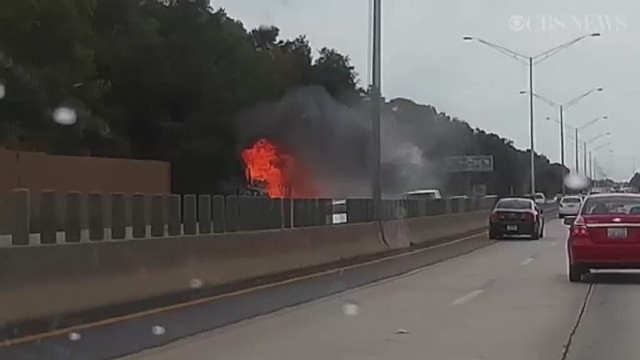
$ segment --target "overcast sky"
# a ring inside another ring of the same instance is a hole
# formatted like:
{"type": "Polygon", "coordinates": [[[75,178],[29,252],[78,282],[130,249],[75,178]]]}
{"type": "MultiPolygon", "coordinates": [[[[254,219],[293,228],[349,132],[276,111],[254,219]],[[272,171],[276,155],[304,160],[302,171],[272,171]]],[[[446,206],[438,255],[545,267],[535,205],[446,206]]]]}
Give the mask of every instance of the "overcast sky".
{"type": "MultiPolygon", "coordinates": [[[[471,124],[514,140],[519,148],[529,148],[528,97],[517,94],[528,87],[528,67],[479,43],[462,42],[462,35],[472,35],[528,55],[535,55],[589,32],[601,32],[603,37],[587,39],[548,59],[535,68],[534,77],[535,92],[561,104],[595,87],[604,87],[604,92],[594,94],[566,111],[567,124],[580,126],[599,116],[608,115],[610,120],[591,126],[580,134],[581,140],[590,139],[604,132],[611,132],[613,155],[609,154],[606,147],[598,153],[599,162],[613,178],[628,180],[633,172],[633,157],[638,156],[636,167],[640,167],[640,121],[635,120],[640,112],[639,90],[635,80],[640,78],[640,3],[636,0],[603,1],[599,0],[538,0],[534,1],[496,0],[459,0],[437,1],[411,0],[383,0],[383,93],[386,98],[405,97],[436,108],[471,124]]],[[[351,57],[363,85],[369,81],[369,0],[213,0],[214,7],[224,7],[231,16],[242,21],[248,29],[264,24],[279,26],[282,37],[291,38],[305,33],[314,49],[332,47],[351,57]]],[[[538,100],[535,107],[535,149],[556,161],[560,161],[559,125],[544,119],[549,116],[557,118],[557,111],[538,100]]],[[[573,168],[574,160],[573,139],[567,138],[567,164],[573,168]]],[[[593,148],[608,142],[604,138],[593,143],[593,148]]]]}

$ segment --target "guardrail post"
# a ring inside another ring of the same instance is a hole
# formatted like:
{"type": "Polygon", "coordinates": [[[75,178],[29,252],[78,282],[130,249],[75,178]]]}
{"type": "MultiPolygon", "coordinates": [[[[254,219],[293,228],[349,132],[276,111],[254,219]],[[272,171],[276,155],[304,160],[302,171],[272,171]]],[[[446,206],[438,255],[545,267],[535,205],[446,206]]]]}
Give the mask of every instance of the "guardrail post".
{"type": "Polygon", "coordinates": [[[184,224],[184,233],[187,235],[195,235],[197,232],[197,206],[196,195],[189,194],[183,196],[183,202],[184,210],[183,208],[184,224]]]}
{"type": "Polygon", "coordinates": [[[165,196],[162,194],[154,194],[151,199],[151,237],[161,237],[165,235],[165,196]]]}
{"type": "Polygon", "coordinates": [[[225,218],[224,216],[225,224],[225,232],[236,232],[238,228],[238,213],[239,209],[238,198],[239,197],[231,195],[233,196],[227,196],[225,200],[225,218]]]}
{"type": "Polygon", "coordinates": [[[126,212],[125,195],[122,193],[111,193],[111,239],[116,239],[118,240],[125,239],[126,235],[127,220],[126,212]]]}
{"type": "Polygon", "coordinates": [[[146,237],[146,231],[145,210],[145,195],[139,193],[133,195],[132,202],[132,230],[134,238],[142,238],[146,237]]]}
{"type": "Polygon", "coordinates": [[[225,217],[225,201],[224,196],[217,195],[212,197],[212,207],[213,229],[213,233],[224,233],[225,217]]]}
{"type": "Polygon", "coordinates": [[[81,192],[67,192],[65,202],[65,242],[73,243],[81,241],[81,192]]]}
{"type": "Polygon", "coordinates": [[[172,194],[168,196],[167,203],[168,232],[169,236],[178,236],[182,234],[182,218],[181,199],[180,195],[172,194]]]}
{"type": "Polygon", "coordinates": [[[52,190],[45,190],[41,192],[40,199],[40,241],[41,244],[53,244],[57,243],[57,223],[56,192],[52,190]]]}
{"type": "Polygon", "coordinates": [[[210,234],[212,229],[211,204],[211,195],[198,195],[198,229],[200,234],[210,234]]]}
{"type": "Polygon", "coordinates": [[[13,212],[11,228],[12,228],[12,245],[29,245],[30,229],[30,191],[27,189],[14,189],[12,193],[12,208],[13,212]]]}
{"type": "Polygon", "coordinates": [[[89,239],[92,241],[99,241],[104,240],[104,212],[103,197],[102,193],[98,192],[93,192],[88,195],[88,217],[89,239]]]}

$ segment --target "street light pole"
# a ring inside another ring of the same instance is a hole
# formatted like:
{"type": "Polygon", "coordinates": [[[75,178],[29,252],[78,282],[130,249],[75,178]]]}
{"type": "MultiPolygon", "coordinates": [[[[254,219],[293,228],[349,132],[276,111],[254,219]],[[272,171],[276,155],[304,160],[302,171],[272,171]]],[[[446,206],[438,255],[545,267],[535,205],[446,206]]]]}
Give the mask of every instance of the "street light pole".
{"type": "Polygon", "coordinates": [[[565,158],[565,150],[564,127],[565,129],[564,122],[564,105],[560,105],[559,109],[560,115],[560,133],[561,155],[561,176],[560,176],[562,184],[562,195],[566,194],[566,187],[564,181],[565,158]]]}
{"type": "Polygon", "coordinates": [[[535,194],[536,190],[535,183],[535,165],[534,132],[534,106],[533,77],[533,57],[529,57],[529,91],[530,123],[530,143],[531,151],[530,156],[531,188],[531,194],[535,194]]]}
{"type": "Polygon", "coordinates": [[[575,163],[576,173],[578,174],[580,173],[579,168],[579,136],[578,129],[576,126],[575,131],[575,163]]]}
{"type": "Polygon", "coordinates": [[[375,219],[379,221],[381,213],[381,133],[380,129],[381,115],[381,27],[382,23],[381,18],[381,0],[373,0],[373,33],[372,56],[372,107],[373,105],[372,118],[373,153],[372,160],[372,193],[375,219]]]}
{"type": "Polygon", "coordinates": [[[533,99],[534,95],[533,88],[533,66],[540,63],[545,60],[573,45],[589,37],[599,37],[601,33],[590,33],[567,42],[534,56],[527,56],[504,47],[487,41],[482,39],[470,36],[464,36],[462,40],[471,41],[475,40],[487,46],[528,66],[529,68],[529,77],[530,109],[529,113],[530,117],[530,163],[531,183],[530,185],[531,193],[535,193],[535,169],[534,122],[534,110],[533,99]]]}
{"type": "Polygon", "coordinates": [[[585,176],[589,176],[587,164],[587,155],[588,157],[587,150],[587,142],[584,142],[583,145],[583,158],[584,172],[585,176]]]}

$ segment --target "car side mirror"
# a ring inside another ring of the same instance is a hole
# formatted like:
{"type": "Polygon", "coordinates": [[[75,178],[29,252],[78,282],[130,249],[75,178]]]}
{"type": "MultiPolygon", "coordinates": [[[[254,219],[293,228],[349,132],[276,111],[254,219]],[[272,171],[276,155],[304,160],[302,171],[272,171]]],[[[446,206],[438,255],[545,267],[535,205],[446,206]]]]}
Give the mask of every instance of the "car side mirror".
{"type": "Polygon", "coordinates": [[[573,225],[576,219],[576,217],[565,217],[563,221],[565,225],[573,225]]]}

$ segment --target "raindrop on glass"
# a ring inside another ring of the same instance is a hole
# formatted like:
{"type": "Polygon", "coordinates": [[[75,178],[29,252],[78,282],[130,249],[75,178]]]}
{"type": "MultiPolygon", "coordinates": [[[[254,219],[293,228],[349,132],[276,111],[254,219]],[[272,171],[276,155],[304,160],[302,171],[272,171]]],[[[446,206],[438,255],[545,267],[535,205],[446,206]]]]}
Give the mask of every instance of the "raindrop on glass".
{"type": "Polygon", "coordinates": [[[160,326],[153,326],[152,329],[152,333],[155,335],[164,335],[166,331],[164,327],[160,326]]]}
{"type": "Polygon", "coordinates": [[[590,180],[586,177],[582,175],[578,174],[570,174],[565,177],[564,182],[566,187],[573,190],[582,190],[587,188],[590,184],[590,180]]]}
{"type": "Polygon", "coordinates": [[[3,99],[5,95],[5,91],[6,91],[4,84],[0,83],[0,99],[3,99]]]}
{"type": "Polygon", "coordinates": [[[202,287],[202,280],[195,278],[190,280],[190,287],[193,288],[198,288],[202,287]]]}
{"type": "Polygon", "coordinates": [[[342,309],[343,313],[347,316],[352,316],[350,317],[357,316],[359,313],[359,307],[356,303],[348,302],[343,305],[342,309]]]}
{"type": "Polygon", "coordinates": [[[53,117],[54,121],[62,125],[71,125],[75,123],[77,119],[77,113],[74,109],[67,107],[61,106],[54,110],[53,117]]]}
{"type": "Polygon", "coordinates": [[[76,332],[72,332],[68,334],[68,338],[72,341],[79,341],[81,338],[81,334],[80,334],[76,332]]]}

